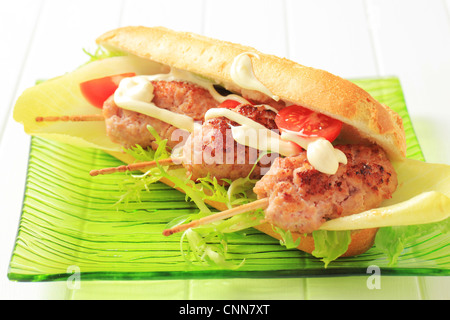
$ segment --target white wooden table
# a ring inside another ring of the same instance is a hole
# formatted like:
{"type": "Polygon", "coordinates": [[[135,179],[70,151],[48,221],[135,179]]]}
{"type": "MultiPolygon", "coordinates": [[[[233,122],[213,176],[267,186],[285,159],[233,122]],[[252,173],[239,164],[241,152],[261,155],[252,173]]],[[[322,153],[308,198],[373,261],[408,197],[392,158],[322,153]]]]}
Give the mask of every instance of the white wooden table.
{"type": "MultiPolygon", "coordinates": [[[[79,291],[68,289],[64,282],[48,283],[19,283],[8,281],[6,274],[19,222],[27,165],[29,137],[23,133],[22,127],[12,120],[11,112],[18,95],[38,79],[46,79],[74,69],[87,60],[82,48],[93,50],[95,38],[107,30],[126,25],[164,26],[178,30],[189,31],[253,46],[261,51],[286,57],[306,65],[324,69],[347,78],[361,78],[393,75],[400,78],[413,125],[427,161],[450,164],[450,79],[450,0],[237,0],[218,1],[208,0],[80,0],[76,1],[56,0],[0,0],[0,132],[0,167],[2,171],[0,182],[1,221],[0,244],[0,299],[59,299],[108,298],[111,292],[122,297],[149,298],[160,282],[93,282],[83,283],[79,291]]],[[[206,296],[215,299],[251,299],[255,298],[308,299],[450,299],[450,277],[383,277],[380,290],[368,290],[365,277],[342,277],[278,280],[253,280],[243,281],[223,280],[185,281],[191,289],[179,296],[174,291],[174,298],[193,299],[206,296]],[[265,281],[279,281],[279,290],[268,292],[258,289],[264,286],[265,281]],[[208,292],[208,285],[213,281],[222,281],[224,290],[220,292],[208,292]]]]}

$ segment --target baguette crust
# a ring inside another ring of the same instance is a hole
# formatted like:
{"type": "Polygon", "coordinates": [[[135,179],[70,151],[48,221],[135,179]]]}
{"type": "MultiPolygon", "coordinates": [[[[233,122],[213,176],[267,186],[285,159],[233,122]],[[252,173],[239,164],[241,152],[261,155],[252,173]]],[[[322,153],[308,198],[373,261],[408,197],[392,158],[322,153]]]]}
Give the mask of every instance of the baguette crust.
{"type": "Polygon", "coordinates": [[[261,59],[251,57],[255,76],[265,87],[285,101],[297,104],[340,120],[344,123],[342,136],[355,138],[378,144],[394,159],[405,157],[406,151],[405,134],[400,116],[388,107],[378,102],[365,91],[349,81],[322,70],[306,67],[287,59],[261,53],[253,48],[214,39],[190,33],[173,31],[162,27],[149,28],[145,27],[124,27],[106,33],[97,39],[97,43],[107,48],[123,51],[173,67],[196,73],[213,80],[222,85],[229,90],[239,93],[244,91],[235,85],[230,75],[230,68],[235,57],[242,53],[249,52],[257,53],[261,59]]]}

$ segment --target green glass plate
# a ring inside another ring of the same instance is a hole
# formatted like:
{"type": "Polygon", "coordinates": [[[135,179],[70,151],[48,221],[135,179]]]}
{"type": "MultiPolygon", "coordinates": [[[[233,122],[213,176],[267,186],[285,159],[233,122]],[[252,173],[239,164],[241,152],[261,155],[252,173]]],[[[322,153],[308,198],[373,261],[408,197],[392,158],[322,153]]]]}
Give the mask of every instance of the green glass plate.
{"type": "MultiPolygon", "coordinates": [[[[89,174],[90,169],[121,165],[118,160],[98,150],[79,148],[38,138],[32,138],[28,172],[21,220],[10,264],[8,276],[10,280],[27,281],[46,281],[66,279],[76,271],[80,272],[83,280],[138,280],[167,279],[254,278],[301,277],[366,274],[368,266],[375,265],[382,269],[383,274],[408,275],[450,275],[449,235],[428,235],[407,247],[395,267],[389,267],[386,257],[375,247],[357,257],[337,259],[326,268],[320,260],[298,250],[288,250],[276,240],[253,229],[241,233],[231,234],[228,239],[229,260],[238,264],[245,258],[245,263],[237,269],[222,269],[198,263],[185,261],[180,251],[180,236],[163,237],[162,232],[167,222],[178,216],[198,212],[193,203],[185,201],[185,195],[161,183],[149,185],[150,192],[145,191],[140,194],[140,201],[116,204],[127,188],[122,183],[124,175],[106,175],[93,178],[89,174]]],[[[423,156],[408,115],[399,81],[395,78],[359,80],[355,82],[368,91],[379,101],[388,105],[403,117],[408,147],[408,157],[423,161],[423,156]]]]}

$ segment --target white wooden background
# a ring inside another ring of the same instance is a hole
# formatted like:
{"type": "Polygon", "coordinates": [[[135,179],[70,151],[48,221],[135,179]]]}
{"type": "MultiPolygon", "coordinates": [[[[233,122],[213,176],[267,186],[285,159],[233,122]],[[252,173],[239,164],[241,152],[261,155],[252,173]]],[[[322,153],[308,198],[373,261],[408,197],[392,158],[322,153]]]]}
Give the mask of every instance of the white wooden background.
{"type": "Polygon", "coordinates": [[[382,277],[381,290],[369,290],[366,285],[367,277],[272,280],[220,280],[186,281],[184,293],[174,289],[173,285],[160,282],[129,283],[107,282],[100,286],[95,282],[83,283],[80,290],[69,290],[64,283],[17,283],[6,280],[7,269],[19,221],[27,164],[29,138],[11,118],[11,110],[20,92],[37,80],[53,77],[75,68],[87,60],[81,48],[95,49],[94,39],[109,29],[127,25],[165,26],[177,30],[189,31],[253,46],[261,51],[286,57],[306,65],[324,69],[347,78],[360,78],[395,75],[400,78],[413,124],[426,158],[430,162],[450,163],[450,10],[450,0],[230,0],[224,1],[202,0],[14,0],[0,0],[0,166],[2,173],[0,180],[0,299],[53,299],[108,298],[110,293],[123,293],[122,297],[154,298],[153,290],[174,290],[174,298],[191,299],[202,297],[225,299],[277,298],[286,299],[331,299],[335,298],[378,299],[450,299],[450,277],[382,277]],[[265,282],[279,283],[279,290],[263,291],[265,282]],[[208,290],[213,281],[221,281],[223,291],[208,290]]]}

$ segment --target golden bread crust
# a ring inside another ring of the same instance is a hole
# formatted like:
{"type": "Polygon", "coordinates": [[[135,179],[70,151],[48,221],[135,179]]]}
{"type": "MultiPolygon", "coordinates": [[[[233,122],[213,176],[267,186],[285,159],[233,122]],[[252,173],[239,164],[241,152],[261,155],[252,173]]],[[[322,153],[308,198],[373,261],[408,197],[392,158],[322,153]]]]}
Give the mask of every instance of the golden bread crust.
{"type": "Polygon", "coordinates": [[[123,51],[173,67],[196,73],[213,80],[230,90],[241,93],[241,89],[234,84],[230,74],[230,69],[235,57],[242,53],[249,52],[257,53],[260,58],[252,57],[252,64],[256,78],[275,95],[279,96],[282,100],[301,105],[312,110],[326,114],[344,122],[343,135],[355,137],[353,130],[357,128],[357,137],[378,144],[384,148],[391,158],[401,158],[405,156],[406,152],[405,134],[400,116],[388,107],[378,102],[365,91],[351,82],[325,71],[301,65],[287,59],[261,53],[253,48],[185,32],[177,32],[161,27],[148,28],[144,27],[123,27],[106,33],[97,39],[97,43],[105,47],[123,51]]]}

